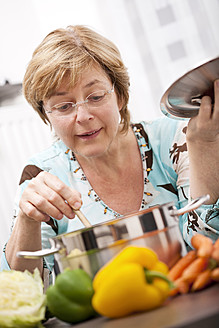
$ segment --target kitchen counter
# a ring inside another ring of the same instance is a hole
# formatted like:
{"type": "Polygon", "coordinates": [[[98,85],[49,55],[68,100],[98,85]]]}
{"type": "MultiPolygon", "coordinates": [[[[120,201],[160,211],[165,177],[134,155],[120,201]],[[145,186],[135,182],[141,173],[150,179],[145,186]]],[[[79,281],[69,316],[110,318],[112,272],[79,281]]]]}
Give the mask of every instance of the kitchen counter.
{"type": "Polygon", "coordinates": [[[137,314],[118,319],[108,319],[104,317],[100,317],[89,320],[88,321],[73,325],[65,323],[56,319],[56,318],[51,319],[44,324],[45,328],[67,328],[71,327],[84,328],[120,328],[122,327],[131,328],[135,327],[140,328],[146,327],[151,328],[214,328],[219,327],[219,283],[216,284],[201,291],[193,293],[178,296],[167,300],[165,304],[161,307],[151,311],[137,314]]]}

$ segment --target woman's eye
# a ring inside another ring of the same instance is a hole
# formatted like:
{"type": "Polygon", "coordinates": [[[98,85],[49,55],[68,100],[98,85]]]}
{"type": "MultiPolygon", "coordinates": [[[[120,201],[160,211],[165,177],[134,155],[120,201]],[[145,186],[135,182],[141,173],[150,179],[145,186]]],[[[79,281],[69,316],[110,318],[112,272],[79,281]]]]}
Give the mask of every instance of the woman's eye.
{"type": "Polygon", "coordinates": [[[57,105],[56,104],[55,109],[57,109],[59,111],[63,112],[71,108],[72,107],[72,103],[62,103],[57,105]]]}
{"type": "Polygon", "coordinates": [[[98,93],[94,93],[90,95],[87,99],[89,100],[87,101],[96,102],[100,101],[104,98],[105,94],[104,92],[96,92],[98,93]]]}

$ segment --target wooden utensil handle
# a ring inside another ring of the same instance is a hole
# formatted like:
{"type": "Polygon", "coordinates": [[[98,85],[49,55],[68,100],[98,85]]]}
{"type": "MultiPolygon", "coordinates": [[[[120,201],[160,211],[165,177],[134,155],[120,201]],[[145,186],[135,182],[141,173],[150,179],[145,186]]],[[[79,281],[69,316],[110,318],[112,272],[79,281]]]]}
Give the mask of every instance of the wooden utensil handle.
{"type": "Polygon", "coordinates": [[[73,208],[74,213],[77,215],[80,220],[84,225],[86,227],[90,227],[92,226],[85,216],[84,215],[80,210],[74,210],[73,208]]]}

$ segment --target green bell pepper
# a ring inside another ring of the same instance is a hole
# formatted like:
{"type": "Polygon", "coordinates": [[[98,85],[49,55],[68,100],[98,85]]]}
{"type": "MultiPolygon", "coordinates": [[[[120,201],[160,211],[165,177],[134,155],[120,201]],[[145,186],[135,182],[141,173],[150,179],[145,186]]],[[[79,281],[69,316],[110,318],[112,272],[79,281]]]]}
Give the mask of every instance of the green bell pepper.
{"type": "Polygon", "coordinates": [[[54,285],[49,286],[46,292],[47,298],[47,305],[50,312],[59,319],[66,322],[71,323],[77,323],[85,320],[95,315],[96,314],[91,304],[91,300],[93,295],[92,279],[84,270],[80,269],[71,270],[67,268],[63,273],[59,274],[56,279],[54,285]]]}

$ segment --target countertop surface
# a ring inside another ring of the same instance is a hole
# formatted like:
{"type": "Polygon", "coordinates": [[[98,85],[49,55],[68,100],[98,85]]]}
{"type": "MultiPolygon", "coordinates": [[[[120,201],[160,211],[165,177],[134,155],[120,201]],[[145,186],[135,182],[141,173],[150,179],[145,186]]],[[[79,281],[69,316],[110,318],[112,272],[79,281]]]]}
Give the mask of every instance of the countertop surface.
{"type": "Polygon", "coordinates": [[[66,328],[70,327],[85,328],[119,328],[124,327],[129,328],[133,327],[140,328],[142,327],[155,328],[214,328],[219,327],[219,283],[216,284],[198,292],[181,295],[168,299],[165,304],[161,307],[151,311],[137,314],[117,319],[108,319],[104,317],[100,317],[88,320],[88,321],[73,325],[62,322],[55,318],[51,319],[44,324],[44,327],[49,328],[66,328]]]}

